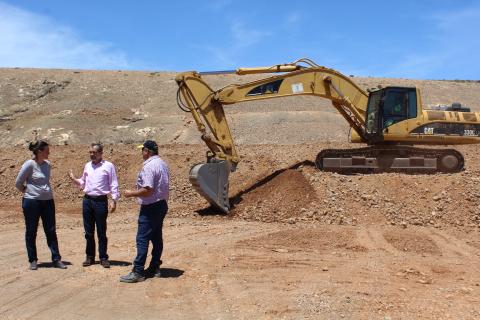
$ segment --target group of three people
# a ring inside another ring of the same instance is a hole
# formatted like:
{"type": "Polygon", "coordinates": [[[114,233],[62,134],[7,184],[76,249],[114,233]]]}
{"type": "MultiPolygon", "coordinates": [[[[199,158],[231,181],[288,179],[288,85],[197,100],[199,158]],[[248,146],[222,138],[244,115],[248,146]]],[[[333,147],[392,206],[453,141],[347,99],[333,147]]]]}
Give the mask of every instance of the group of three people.
{"type": "MultiPolygon", "coordinates": [[[[140,207],[136,240],[137,252],[132,272],[120,278],[120,281],[130,283],[142,281],[147,277],[160,277],[161,256],[163,249],[163,239],[162,234],[163,222],[168,210],[169,184],[169,173],[167,164],[159,157],[157,142],[148,139],[142,146],[143,167],[138,174],[136,185],[136,190],[127,190],[123,193],[123,197],[137,197],[140,207]],[[152,242],[152,257],[148,269],[144,268],[148,253],[149,242],[152,242]]],[[[33,152],[33,159],[26,161],[22,166],[16,180],[16,188],[23,193],[22,204],[26,227],[25,236],[26,247],[31,270],[37,270],[36,235],[40,218],[46,235],[47,243],[52,255],[53,266],[62,269],[68,268],[61,260],[56,232],[55,205],[50,180],[51,165],[48,159],[50,151],[47,141],[40,140],[29,144],[29,150],[33,152]]],[[[83,263],[84,268],[95,263],[95,226],[97,230],[99,256],[101,265],[106,268],[110,267],[109,257],[107,253],[107,246],[108,240],[106,234],[108,213],[116,211],[116,204],[120,196],[115,166],[110,162],[103,159],[103,146],[99,143],[93,143],[89,151],[91,161],[85,165],[82,176],[78,180],[70,169],[69,178],[85,193],[82,202],[82,207],[86,246],[86,259],[83,263]],[[111,194],[112,202],[108,206],[108,194],[111,194]]]]}

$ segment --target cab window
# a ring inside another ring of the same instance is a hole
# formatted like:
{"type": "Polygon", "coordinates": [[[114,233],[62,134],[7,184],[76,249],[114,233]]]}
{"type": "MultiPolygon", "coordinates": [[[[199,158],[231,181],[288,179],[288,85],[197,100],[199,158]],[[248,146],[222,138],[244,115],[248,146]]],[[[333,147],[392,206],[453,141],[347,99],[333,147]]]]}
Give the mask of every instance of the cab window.
{"type": "Polygon", "coordinates": [[[384,97],[383,110],[383,128],[388,127],[407,118],[408,106],[408,92],[403,90],[388,90],[386,95],[384,97]]]}

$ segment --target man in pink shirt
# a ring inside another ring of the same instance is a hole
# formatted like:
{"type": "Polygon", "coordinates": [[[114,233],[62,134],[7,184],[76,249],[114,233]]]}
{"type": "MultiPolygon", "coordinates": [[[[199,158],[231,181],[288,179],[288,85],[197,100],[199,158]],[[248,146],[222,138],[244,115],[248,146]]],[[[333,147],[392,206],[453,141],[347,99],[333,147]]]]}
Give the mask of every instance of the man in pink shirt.
{"type": "Polygon", "coordinates": [[[94,234],[96,225],[97,229],[98,247],[100,263],[104,268],[109,268],[110,264],[108,260],[107,247],[108,240],[106,235],[107,225],[107,218],[109,210],[107,194],[111,194],[112,200],[110,207],[110,212],[113,213],[116,209],[116,203],[119,197],[118,182],[115,167],[112,163],[103,159],[103,146],[99,143],[93,143],[89,151],[91,161],[85,165],[82,176],[78,179],[74,176],[72,170],[70,170],[69,177],[78,187],[82,188],[85,193],[82,204],[83,218],[86,242],[86,259],[83,263],[84,267],[89,266],[95,263],[95,239],[94,234]]]}

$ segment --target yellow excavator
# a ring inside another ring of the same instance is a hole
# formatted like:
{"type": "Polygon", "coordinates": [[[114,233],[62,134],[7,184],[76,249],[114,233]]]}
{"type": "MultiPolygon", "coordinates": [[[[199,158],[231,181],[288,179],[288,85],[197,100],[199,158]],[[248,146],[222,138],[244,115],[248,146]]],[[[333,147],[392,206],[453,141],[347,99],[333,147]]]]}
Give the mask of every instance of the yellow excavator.
{"type": "Polygon", "coordinates": [[[227,213],[230,209],[228,194],[230,172],[235,171],[239,159],[223,107],[225,105],[249,101],[299,95],[311,95],[330,100],[332,104],[351,126],[351,142],[367,144],[367,147],[348,149],[329,149],[320,151],[315,160],[316,167],[322,170],[344,173],[365,172],[413,172],[428,173],[461,171],[464,166],[463,154],[453,149],[419,148],[412,145],[447,145],[480,143],[480,113],[472,112],[458,104],[434,110],[423,109],[419,88],[391,86],[365,92],[348,77],[332,69],[318,65],[309,59],[303,58],[291,63],[267,67],[243,68],[229,71],[199,72],[184,72],[177,75],[176,80],[178,85],[177,102],[181,109],[192,114],[202,139],[208,147],[207,162],[192,166],[190,173],[190,180],[195,189],[211,203],[227,213]],[[202,78],[202,75],[223,74],[229,73],[240,75],[252,74],[277,73],[277,75],[242,84],[232,84],[213,91],[202,78]]]}

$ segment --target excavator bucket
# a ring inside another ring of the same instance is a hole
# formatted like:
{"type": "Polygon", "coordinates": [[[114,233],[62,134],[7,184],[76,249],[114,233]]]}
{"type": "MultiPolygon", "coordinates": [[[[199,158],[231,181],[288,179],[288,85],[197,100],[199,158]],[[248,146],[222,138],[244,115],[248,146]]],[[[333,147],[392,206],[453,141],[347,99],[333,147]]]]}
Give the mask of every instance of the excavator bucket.
{"type": "Polygon", "coordinates": [[[227,213],[230,208],[228,195],[229,185],[229,177],[230,167],[228,162],[222,160],[217,162],[211,162],[196,164],[190,169],[189,179],[195,189],[207,200],[213,205],[217,207],[225,213],[227,213]]]}

